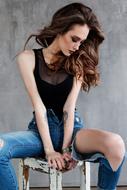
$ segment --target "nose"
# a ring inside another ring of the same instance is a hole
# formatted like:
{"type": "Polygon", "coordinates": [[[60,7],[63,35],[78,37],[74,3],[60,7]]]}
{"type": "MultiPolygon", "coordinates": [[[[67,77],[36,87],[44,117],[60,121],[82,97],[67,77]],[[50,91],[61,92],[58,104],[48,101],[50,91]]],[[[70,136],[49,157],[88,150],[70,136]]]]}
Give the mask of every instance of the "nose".
{"type": "Polygon", "coordinates": [[[80,44],[78,43],[76,44],[75,44],[73,48],[74,50],[75,51],[79,49],[80,44]]]}

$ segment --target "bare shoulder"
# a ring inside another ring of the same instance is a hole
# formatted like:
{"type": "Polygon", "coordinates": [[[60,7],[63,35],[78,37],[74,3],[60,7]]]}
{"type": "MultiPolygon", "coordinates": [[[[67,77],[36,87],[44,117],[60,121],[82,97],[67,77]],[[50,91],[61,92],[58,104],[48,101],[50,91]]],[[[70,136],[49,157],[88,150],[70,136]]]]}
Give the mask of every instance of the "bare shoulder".
{"type": "Polygon", "coordinates": [[[26,50],[22,51],[22,52],[18,54],[16,61],[19,66],[23,65],[22,66],[24,65],[26,67],[32,67],[30,68],[34,69],[35,63],[35,56],[33,50],[26,50]]]}
{"type": "Polygon", "coordinates": [[[17,59],[18,60],[23,59],[27,59],[31,58],[29,59],[34,58],[34,54],[33,50],[26,50],[22,51],[22,52],[18,54],[17,59]]]}

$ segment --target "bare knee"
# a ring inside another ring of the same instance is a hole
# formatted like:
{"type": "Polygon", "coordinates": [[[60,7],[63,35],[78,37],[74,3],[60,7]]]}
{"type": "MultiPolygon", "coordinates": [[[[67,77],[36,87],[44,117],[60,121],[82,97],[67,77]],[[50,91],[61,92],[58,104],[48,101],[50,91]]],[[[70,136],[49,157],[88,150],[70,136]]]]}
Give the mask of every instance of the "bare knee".
{"type": "Polygon", "coordinates": [[[125,146],[123,140],[120,135],[116,134],[113,134],[109,136],[107,140],[107,142],[105,142],[105,147],[106,145],[105,150],[105,154],[111,155],[115,157],[120,159],[122,157],[123,159],[123,155],[125,152],[125,146]]]}
{"type": "Polygon", "coordinates": [[[105,146],[105,155],[109,161],[112,167],[115,171],[118,168],[122,161],[125,153],[125,146],[123,140],[120,135],[116,134],[112,134],[112,135],[108,137],[108,141],[105,144],[106,148],[105,146]]]}

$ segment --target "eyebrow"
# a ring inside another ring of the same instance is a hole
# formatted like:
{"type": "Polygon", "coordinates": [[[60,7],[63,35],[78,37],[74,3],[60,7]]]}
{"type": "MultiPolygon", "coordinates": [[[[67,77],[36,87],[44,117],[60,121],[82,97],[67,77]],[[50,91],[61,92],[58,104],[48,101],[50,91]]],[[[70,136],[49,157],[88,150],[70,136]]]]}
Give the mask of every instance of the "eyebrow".
{"type": "Polygon", "coordinates": [[[83,39],[82,41],[81,38],[75,35],[71,36],[75,38],[78,40],[81,40],[81,43],[82,42],[86,40],[87,39],[83,39]]]}

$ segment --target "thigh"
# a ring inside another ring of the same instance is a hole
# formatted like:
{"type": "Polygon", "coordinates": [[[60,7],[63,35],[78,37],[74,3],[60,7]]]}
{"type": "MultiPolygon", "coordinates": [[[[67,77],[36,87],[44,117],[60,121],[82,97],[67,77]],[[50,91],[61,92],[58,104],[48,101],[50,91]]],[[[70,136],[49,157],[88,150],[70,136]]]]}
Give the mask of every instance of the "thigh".
{"type": "Polygon", "coordinates": [[[0,138],[3,142],[3,145],[0,152],[0,156],[3,155],[5,155],[9,157],[10,158],[19,158],[37,156],[44,155],[44,151],[43,144],[42,142],[39,134],[33,131],[20,131],[16,132],[12,132],[1,135],[0,138]]]}
{"type": "Polygon", "coordinates": [[[84,152],[88,153],[93,152],[100,152],[104,154],[105,154],[106,148],[106,146],[111,138],[112,138],[113,134],[113,133],[101,130],[93,129],[81,129],[76,135],[75,144],[78,151],[79,149],[79,152],[84,153],[84,152]]]}

